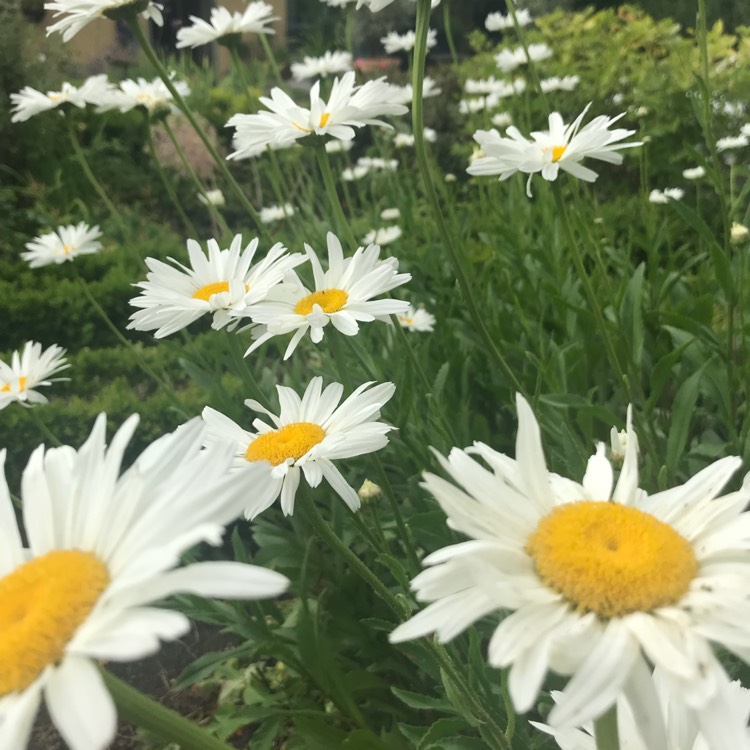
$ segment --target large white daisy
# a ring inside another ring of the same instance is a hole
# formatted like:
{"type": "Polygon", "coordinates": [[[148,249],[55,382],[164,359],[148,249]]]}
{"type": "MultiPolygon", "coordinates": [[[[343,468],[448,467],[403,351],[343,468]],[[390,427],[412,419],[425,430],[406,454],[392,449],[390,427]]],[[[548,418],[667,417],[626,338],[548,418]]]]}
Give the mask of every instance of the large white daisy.
{"type": "Polygon", "coordinates": [[[163,26],[162,5],[151,0],[53,0],[44,4],[45,10],[54,11],[54,18],[63,17],[47,27],[47,35],[57,32],[61,33],[64,42],[69,41],[82,29],[90,23],[102,17],[114,20],[130,18],[138,15],[145,19],[149,19],[159,26],[163,26]]]}
{"type": "Polygon", "coordinates": [[[450,526],[472,539],[437,551],[424,559],[429,568],[411,582],[419,600],[433,603],[391,633],[394,643],[433,633],[446,642],[484,616],[503,611],[508,613],[496,628],[488,644],[488,660],[494,667],[510,668],[509,687],[514,706],[521,713],[531,709],[548,670],[572,676],[548,719],[553,728],[576,727],[606,712],[624,692],[636,714],[649,749],[667,748],[664,725],[647,661],[661,670],[668,695],[688,708],[712,748],[748,748],[746,729],[732,708],[729,679],[710,647],[713,640],[746,661],[750,656],[750,605],[746,583],[750,575],[750,512],[743,512],[750,499],[750,482],[739,491],[718,498],[721,489],[741,464],[740,458],[727,457],[713,463],[683,485],[648,497],[638,486],[636,440],[629,437],[623,466],[616,485],[603,443],[589,460],[582,484],[547,472],[538,424],[526,400],[518,396],[519,424],[515,460],[477,442],[469,451],[454,449],[441,464],[457,485],[428,473],[423,484],[446,512],[450,526]]]}
{"type": "Polygon", "coordinates": [[[12,105],[11,109],[12,113],[11,122],[23,122],[42,112],[62,107],[67,104],[83,109],[88,104],[100,104],[107,97],[111,87],[106,74],[102,74],[97,76],[89,77],[79,88],[65,81],[59,91],[49,91],[45,94],[29,86],[24,87],[21,91],[10,95],[12,105]]]}
{"type": "Polygon", "coordinates": [[[275,149],[290,147],[299,139],[312,135],[327,136],[343,140],[352,140],[355,134],[354,128],[361,128],[368,124],[391,127],[377,118],[386,115],[401,115],[408,111],[405,106],[394,102],[394,88],[382,78],[370,81],[360,86],[355,86],[355,72],[351,71],[335,79],[327,102],[320,98],[320,81],[316,81],[310,92],[310,108],[297,105],[281,88],[272,89],[270,98],[260,97],[260,102],[270,111],[262,111],[256,114],[236,114],[227,122],[227,126],[237,128],[233,140],[235,151],[227,158],[234,159],[253,157],[261,153],[269,146],[275,149]]]}
{"type": "Polygon", "coordinates": [[[216,41],[222,43],[246,33],[265,34],[272,34],[276,32],[269,26],[274,21],[278,21],[279,17],[273,15],[274,11],[273,7],[265,2],[260,1],[249,3],[243,12],[230,12],[226,7],[215,7],[211,9],[210,22],[195,16],[190,16],[193,25],[184,27],[178,30],[176,48],[196,47],[216,41]]]}
{"type": "Polygon", "coordinates": [[[531,140],[525,138],[515,126],[508,127],[505,137],[501,137],[498,130],[476,131],[474,139],[486,155],[474,160],[466,171],[473,175],[499,175],[502,181],[519,172],[528,173],[527,194],[531,197],[530,184],[532,175],[539,172],[546,181],[555,181],[561,169],[578,178],[588,182],[596,181],[598,174],[580,163],[585,158],[593,158],[613,164],[621,164],[624,158],[617,150],[641,146],[641,142],[622,143],[623,139],[633,135],[635,131],[620,128],[609,131],[610,126],[622,117],[624,113],[612,118],[605,116],[596,117],[581,129],[581,123],[590,106],[590,103],[572,124],[566,125],[558,112],[549,114],[549,131],[531,132],[531,140]]]}
{"type": "Polygon", "coordinates": [[[316,376],[310,383],[301,398],[292,388],[277,386],[280,406],[280,415],[275,415],[253,400],[244,401],[248,407],[269,416],[272,425],[257,418],[253,421],[254,433],[246,430],[224,415],[209,407],[204,408],[203,417],[208,426],[206,446],[231,442],[235,444],[235,468],[241,472],[262,468],[269,480],[263,492],[252,491],[245,511],[247,518],[253,518],[271,505],[281,495],[281,509],[286,516],[293,513],[296,492],[303,474],[310,487],[317,487],[324,478],[353,511],[359,508],[361,500],[333,463],[334,460],[350,458],[379,450],[388,443],[387,433],[394,427],[378,421],[381,407],[393,396],[396,387],[391,383],[361,385],[342,404],[343,386],[335,382],[322,389],[322,378],[316,376]]]}
{"type": "Polygon", "coordinates": [[[373,244],[358,248],[350,258],[344,258],[341,243],[335,235],[329,232],[327,236],[328,256],[328,271],[323,271],[320,261],[312,247],[306,244],[305,248],[313,270],[315,286],[313,290],[308,289],[293,271],[285,280],[268,294],[266,300],[250,307],[244,313],[258,326],[255,332],[257,338],[245,354],[249,354],[270,338],[294,332],[283,359],[288,358],[308,330],[313,343],[319,343],[324,335],[324,329],[330,322],[343,335],[354,336],[359,332],[359,322],[387,321],[389,315],[403,313],[408,307],[408,302],[391,299],[372,299],[410,281],[411,274],[398,274],[398,260],[392,257],[380,260],[380,246],[373,244]]]}
{"type": "Polygon", "coordinates": [[[46,233],[25,244],[27,251],[21,253],[21,258],[29,262],[30,268],[37,268],[52,264],[60,264],[67,261],[71,261],[78,256],[88,254],[95,254],[101,249],[102,245],[98,240],[102,235],[99,226],[89,227],[84,221],[76,225],[61,226],[54,232],[46,233]]]}
{"type": "MultiPolygon", "coordinates": [[[[180,555],[199,542],[220,543],[225,525],[240,515],[249,487],[267,493],[268,477],[259,469],[242,481],[228,472],[232,457],[226,445],[201,450],[203,424],[197,419],[152,444],[120,478],[122,457],[138,421],[134,415],[116,433],[108,449],[105,444],[106,417],[100,414],[86,443],[79,451],[67,446],[46,450],[42,445],[33,453],[23,475],[21,492],[25,535],[29,549],[23,547],[4,474],[0,480],[0,748],[24,750],[43,694],[51,718],[72,750],[108,747],[116,733],[116,710],[96,665],[97,660],[130,661],[157,652],[160,640],[178,639],[190,626],[183,613],[150,605],[176,593],[244,599],[264,598],[282,593],[289,583],[284,576],[258,567],[230,562],[199,563],[178,569],[180,555]]],[[[0,466],[6,454],[0,450],[0,466]]]]}
{"type": "Polygon", "coordinates": [[[232,314],[244,311],[247,305],[261,301],[272,287],[280,282],[286,273],[306,259],[302,253],[288,254],[281,243],[275,244],[261,261],[251,266],[258,244],[257,237],[242,249],[242,235],[235,235],[229,249],[222,250],[213,238],[207,242],[207,255],[196,240],[188,239],[187,244],[190,267],[185,266],[171,257],[172,266],[153,258],[145,259],[149,270],[147,281],[134,284],[142,289],[140,297],[132,298],[129,304],[140,309],[131,315],[129,329],[153,331],[156,338],[163,338],[185,327],[209,312],[213,315],[212,328],[219,329],[230,323],[232,314]]]}
{"type": "Polygon", "coordinates": [[[12,353],[10,365],[0,360],[0,410],[15,400],[23,404],[47,403],[48,399],[35,389],[40,386],[47,386],[64,378],[49,378],[70,366],[65,359],[65,349],[54,344],[43,351],[41,343],[30,341],[25,344],[22,352],[16,351],[12,353]]]}

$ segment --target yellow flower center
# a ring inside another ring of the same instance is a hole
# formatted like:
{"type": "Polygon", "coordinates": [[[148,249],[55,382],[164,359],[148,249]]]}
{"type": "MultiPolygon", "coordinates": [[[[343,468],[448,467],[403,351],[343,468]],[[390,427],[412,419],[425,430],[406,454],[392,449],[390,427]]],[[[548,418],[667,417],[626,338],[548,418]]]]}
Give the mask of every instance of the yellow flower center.
{"type": "Polygon", "coordinates": [[[566,150],[566,146],[554,146],[552,149],[552,161],[557,162],[561,159],[564,154],[566,150]]]}
{"type": "Polygon", "coordinates": [[[638,509],[611,502],[582,501],[559,506],[543,518],[528,539],[525,548],[533,560],[537,574],[547,586],[560,593],[581,612],[593,612],[603,618],[612,618],[638,611],[647,612],[656,608],[676,603],[687,591],[698,570],[698,565],[691,545],[669,525],[638,509]]]}
{"type": "Polygon", "coordinates": [[[226,281],[222,281],[216,282],[204,286],[200,288],[193,293],[192,298],[202,300],[208,302],[212,295],[229,291],[229,283],[226,281]]]}
{"type": "Polygon", "coordinates": [[[321,116],[320,120],[319,125],[320,128],[325,127],[330,117],[330,113],[328,112],[324,112],[321,116]]]}
{"type": "Polygon", "coordinates": [[[106,566],[92,554],[78,550],[54,550],[22,565],[0,580],[0,696],[22,691],[32,684],[46,667],[59,661],[64,654],[66,645],[86,619],[111,580],[106,566]]]}
{"type": "MultiPolygon", "coordinates": [[[[23,392],[26,387],[27,378],[24,376],[19,376],[19,391],[23,392]]],[[[11,384],[5,383],[0,388],[0,392],[6,393],[11,391],[11,384]]]]}
{"type": "Polygon", "coordinates": [[[261,434],[250,443],[246,450],[245,457],[247,461],[267,461],[276,466],[281,464],[290,459],[298,460],[303,456],[313,447],[321,442],[326,436],[325,430],[317,424],[308,422],[295,422],[283,426],[276,430],[261,434]]]}
{"type": "Polygon", "coordinates": [[[332,288],[318,291],[306,296],[298,301],[294,308],[294,312],[299,315],[307,315],[313,312],[313,305],[319,305],[325,313],[333,313],[341,310],[348,301],[348,293],[344,290],[332,288]]]}
{"type": "Polygon", "coordinates": [[[63,245],[62,249],[63,253],[63,254],[67,255],[75,252],[75,246],[71,245],[63,245]]]}

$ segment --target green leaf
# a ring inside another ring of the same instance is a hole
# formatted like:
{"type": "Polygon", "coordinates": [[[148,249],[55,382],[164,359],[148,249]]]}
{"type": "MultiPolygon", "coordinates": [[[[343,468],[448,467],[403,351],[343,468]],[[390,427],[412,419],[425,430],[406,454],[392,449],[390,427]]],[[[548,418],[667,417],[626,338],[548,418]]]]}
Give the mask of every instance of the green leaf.
{"type": "Polygon", "coordinates": [[[441,678],[447,697],[450,702],[465,719],[473,726],[479,726],[482,722],[474,716],[474,711],[468,700],[464,692],[458,688],[448,674],[448,673],[441,669],[441,678]]]}
{"type": "Polygon", "coordinates": [[[466,722],[459,719],[449,718],[440,718],[433,724],[423,736],[417,746],[417,750],[430,750],[430,748],[441,748],[443,743],[434,744],[446,737],[450,737],[463,730],[466,729],[466,722]]]}
{"type": "Polygon", "coordinates": [[[412,708],[426,710],[433,710],[445,713],[457,713],[452,705],[443,699],[397,688],[392,686],[391,692],[406,705],[412,708]]]}
{"type": "Polygon", "coordinates": [[[456,737],[445,738],[440,741],[440,750],[487,750],[487,745],[484,741],[479,739],[460,736],[454,736],[456,737]]]}
{"type": "Polygon", "coordinates": [[[658,402],[666,386],[672,375],[672,371],[675,366],[680,360],[686,349],[696,340],[692,338],[659,359],[653,367],[649,381],[650,391],[647,403],[647,411],[651,411],[658,402]]]}
{"type": "Polygon", "coordinates": [[[683,452],[688,439],[689,429],[695,406],[700,390],[700,382],[706,367],[711,360],[705,363],[680,386],[676,394],[673,409],[670,429],[667,441],[666,456],[666,463],[668,474],[673,477],[679,459],[683,452]]]}
{"type": "Polygon", "coordinates": [[[642,293],[645,269],[645,263],[641,263],[636,270],[627,286],[621,305],[620,313],[623,328],[630,336],[631,342],[631,355],[634,362],[640,367],[642,360],[644,339],[642,305],[642,293]]]}

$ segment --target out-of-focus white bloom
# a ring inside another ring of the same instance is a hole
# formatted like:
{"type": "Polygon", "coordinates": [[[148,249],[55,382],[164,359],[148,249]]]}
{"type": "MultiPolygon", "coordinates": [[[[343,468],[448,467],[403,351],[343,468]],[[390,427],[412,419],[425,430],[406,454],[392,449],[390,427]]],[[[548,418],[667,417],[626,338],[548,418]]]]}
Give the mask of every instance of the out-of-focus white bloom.
{"type": "Polygon", "coordinates": [[[320,97],[320,81],[316,81],[310,92],[310,109],[298,105],[278,86],[271,91],[271,98],[261,97],[260,102],[271,111],[262,111],[256,114],[236,114],[228,121],[227,126],[236,128],[233,142],[236,150],[227,158],[236,159],[252,157],[264,151],[266,147],[283,148],[291,146],[299,139],[310,135],[327,136],[343,140],[354,139],[355,129],[369,124],[391,127],[377,118],[383,115],[401,115],[408,111],[406,107],[393,101],[395,92],[384,78],[370,81],[361,86],[355,86],[355,73],[351,71],[334,80],[329,100],[325,102],[320,97]]]}
{"type": "Polygon", "coordinates": [[[521,78],[517,78],[512,81],[507,81],[503,79],[495,79],[493,75],[486,79],[467,79],[464,86],[466,92],[472,94],[479,94],[487,96],[485,102],[487,107],[491,108],[497,105],[499,99],[510,97],[524,92],[527,85],[525,80],[521,78]]]}
{"type": "Polygon", "coordinates": [[[345,152],[350,151],[354,144],[352,140],[347,141],[337,140],[330,140],[325,143],[325,149],[328,154],[345,152]]]}
{"type": "Polygon", "coordinates": [[[296,212],[290,202],[283,205],[275,205],[261,209],[259,213],[260,219],[263,223],[270,223],[275,222],[287,217],[291,217],[296,212]]]}
{"type": "Polygon", "coordinates": [[[665,188],[662,192],[662,190],[655,189],[651,191],[648,197],[649,202],[656,204],[667,204],[670,199],[675,200],[681,200],[684,196],[684,191],[680,188],[665,188]]]}
{"type": "Polygon", "coordinates": [[[26,121],[36,114],[70,104],[82,109],[88,104],[99,105],[106,97],[111,86],[105,73],[88,78],[79,88],[67,82],[63,83],[60,91],[49,91],[45,94],[28,86],[24,87],[21,91],[10,95],[12,105],[11,109],[12,113],[11,122],[21,122],[26,121]]]}
{"type": "MultiPolygon", "coordinates": [[[[394,146],[397,148],[414,147],[414,135],[411,133],[397,133],[394,138],[394,146]]],[[[423,131],[424,137],[425,140],[432,143],[437,140],[437,133],[433,129],[425,127],[423,131]]]]}
{"type": "Polygon", "coordinates": [[[302,63],[296,62],[291,64],[292,77],[296,80],[300,81],[310,78],[319,77],[323,78],[329,75],[348,72],[352,69],[352,57],[351,53],[344,51],[326,51],[323,56],[317,57],[305,56],[302,63]]]}
{"type": "Polygon", "coordinates": [[[696,167],[683,170],[682,174],[685,179],[694,180],[700,179],[705,176],[705,170],[701,165],[696,167]]]}
{"type": "Polygon", "coordinates": [[[548,93],[556,91],[573,91],[577,86],[580,81],[580,77],[576,75],[568,75],[570,76],[558,77],[556,76],[544,79],[540,82],[540,88],[544,93],[548,93]]]}
{"type": "Polygon", "coordinates": [[[68,41],[87,25],[99,18],[104,17],[114,20],[130,18],[137,14],[142,18],[151,20],[158,26],[163,26],[162,5],[151,0],[54,0],[44,4],[45,10],[55,11],[53,18],[64,16],[59,20],[47,27],[47,35],[57,32],[61,32],[64,43],[68,41]]]}
{"type": "MultiPolygon", "coordinates": [[[[414,30],[410,30],[401,35],[396,32],[390,32],[380,40],[387,54],[392,54],[403,51],[408,52],[414,48],[416,37],[414,30]]],[[[427,47],[429,49],[435,46],[437,42],[436,36],[437,32],[433,29],[428,30],[427,47]]]]}
{"type": "Polygon", "coordinates": [[[504,128],[512,124],[512,116],[507,112],[500,112],[493,115],[491,121],[494,126],[498,128],[504,128]]]}
{"type": "Polygon", "coordinates": [[[351,4],[359,0],[320,0],[325,4],[331,7],[345,7],[346,5],[351,4]]]}
{"type": "Polygon", "coordinates": [[[740,129],[740,134],[749,138],[750,138],[750,123],[745,123],[740,129]]]}
{"type": "Polygon", "coordinates": [[[394,225],[369,231],[362,241],[364,245],[376,244],[382,246],[390,244],[398,239],[403,235],[400,226],[394,225]]]}
{"type": "Polygon", "coordinates": [[[750,229],[746,226],[737,222],[733,222],[730,231],[730,239],[732,243],[738,244],[747,240],[750,235],[750,229]]]}
{"type": "Polygon", "coordinates": [[[400,326],[412,332],[431,332],[434,330],[435,318],[432,314],[420,307],[416,308],[410,306],[404,313],[397,316],[400,326]]]}
{"type": "MultiPolygon", "coordinates": [[[[489,13],[485,21],[485,28],[489,31],[500,31],[514,28],[512,14],[504,15],[500,12],[489,13]]],[[[530,12],[524,9],[519,9],[516,13],[516,20],[519,26],[523,27],[532,23],[532,18],[530,12]]]]}
{"type": "Polygon", "coordinates": [[[214,42],[227,43],[246,33],[264,34],[268,35],[276,32],[268,25],[280,18],[272,15],[274,11],[273,6],[261,1],[248,3],[244,11],[230,12],[226,7],[212,7],[209,22],[197,16],[189,16],[193,26],[185,26],[177,31],[177,41],[176,48],[197,47],[214,42]]]}
{"type": "Polygon", "coordinates": [[[36,268],[52,264],[60,264],[64,262],[74,260],[77,256],[97,253],[103,245],[97,240],[103,235],[98,226],[89,227],[85,222],[81,222],[77,225],[70,225],[58,227],[57,231],[44,234],[25,244],[28,252],[21,253],[21,258],[29,262],[31,268],[36,268]]]}
{"type": "Polygon", "coordinates": [[[719,152],[732,149],[736,149],[748,146],[750,143],[750,137],[741,133],[740,135],[732,137],[725,137],[717,140],[716,147],[719,152]]]}
{"type": "Polygon", "coordinates": [[[541,61],[552,56],[553,52],[549,46],[543,43],[528,44],[528,59],[524,48],[520,46],[512,50],[508,49],[503,50],[495,56],[495,60],[498,67],[504,72],[509,72],[530,61],[535,62],[541,61]]]}
{"type": "Polygon", "coordinates": [[[398,160],[394,159],[385,159],[377,157],[373,158],[369,157],[360,157],[354,167],[345,169],[342,173],[342,178],[348,181],[357,180],[374,170],[387,171],[395,171],[398,166],[398,160]]]}
{"type": "Polygon", "coordinates": [[[637,436],[634,431],[622,430],[618,431],[616,427],[612,427],[610,433],[610,460],[615,467],[621,467],[627,454],[628,446],[630,441],[634,442],[635,453],[638,454],[639,448],[637,436]]]}
{"type": "Polygon", "coordinates": [[[41,343],[30,341],[25,344],[22,352],[13,351],[10,365],[0,360],[0,410],[15,401],[25,405],[37,403],[47,403],[47,398],[35,390],[38,386],[48,386],[65,378],[49,378],[70,366],[65,359],[65,350],[57,345],[53,345],[43,351],[41,343]]]}
{"type": "MultiPolygon", "coordinates": [[[[404,105],[411,104],[413,97],[413,89],[411,84],[406,84],[403,86],[392,86],[393,92],[393,101],[404,105]]],[[[424,99],[440,95],[442,90],[431,77],[427,76],[423,79],[422,98],[424,99]]]]}
{"type": "Polygon", "coordinates": [[[342,179],[349,182],[359,180],[369,173],[369,169],[360,165],[356,165],[353,167],[348,167],[343,170],[341,174],[342,179]]]}
{"type": "Polygon", "coordinates": [[[224,206],[226,202],[223,194],[220,189],[207,190],[205,194],[199,193],[198,196],[199,201],[205,205],[209,205],[219,207],[224,206]]]}
{"type": "MultiPolygon", "coordinates": [[[[141,106],[151,114],[166,112],[176,113],[180,111],[174,103],[172,94],[162,79],[157,77],[150,81],[140,77],[136,79],[127,79],[120,81],[119,87],[111,90],[107,101],[99,109],[117,108],[122,112],[126,112],[141,106]]],[[[190,88],[186,81],[173,80],[172,84],[181,97],[187,97],[190,93],[190,88]]]]}
{"type": "Polygon", "coordinates": [[[481,97],[474,97],[470,99],[461,99],[459,102],[459,114],[470,114],[485,110],[488,106],[487,102],[491,97],[481,97]]]}
{"type": "Polygon", "coordinates": [[[358,497],[363,503],[376,497],[382,494],[382,488],[368,479],[365,479],[357,493],[358,497]]]}
{"type": "Polygon", "coordinates": [[[444,177],[444,181],[449,183],[456,182],[457,178],[455,174],[451,173],[446,173],[444,177]]]}
{"type": "MultiPolygon", "coordinates": [[[[368,7],[371,12],[378,12],[392,3],[395,0],[358,0],[357,8],[368,7]]],[[[440,4],[440,0],[431,0],[431,9],[435,8],[440,4]]]]}
{"type": "Polygon", "coordinates": [[[380,214],[380,218],[386,221],[391,221],[399,219],[401,215],[399,208],[395,207],[383,209],[380,214]]]}
{"type": "Polygon", "coordinates": [[[508,127],[505,137],[501,137],[497,130],[477,131],[473,137],[485,153],[484,157],[476,159],[466,170],[473,175],[499,175],[502,181],[519,172],[528,173],[527,194],[531,196],[530,186],[532,175],[539,172],[546,181],[554,181],[561,169],[582,180],[592,183],[598,177],[597,173],[581,164],[584,158],[592,158],[619,165],[624,158],[617,150],[638,146],[640,142],[620,143],[636,131],[618,128],[610,132],[609,127],[622,117],[624,113],[612,118],[605,116],[596,117],[581,129],[581,123],[589,108],[590,103],[572,124],[566,125],[559,113],[554,112],[548,117],[549,131],[531,132],[531,140],[524,137],[515,126],[508,127]]]}

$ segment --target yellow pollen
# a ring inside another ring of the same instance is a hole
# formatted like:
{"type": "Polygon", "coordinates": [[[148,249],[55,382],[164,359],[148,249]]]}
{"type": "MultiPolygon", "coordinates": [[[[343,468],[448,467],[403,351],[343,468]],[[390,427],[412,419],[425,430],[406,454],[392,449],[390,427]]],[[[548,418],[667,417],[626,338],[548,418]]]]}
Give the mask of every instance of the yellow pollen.
{"type": "Polygon", "coordinates": [[[229,291],[229,283],[226,281],[222,281],[216,282],[204,286],[200,288],[193,293],[192,298],[202,300],[208,302],[212,295],[229,291]]]}
{"type": "Polygon", "coordinates": [[[325,313],[332,313],[340,311],[346,304],[348,300],[348,293],[340,289],[331,288],[315,292],[299,300],[294,307],[294,313],[305,316],[313,312],[313,305],[319,305],[325,313]]]}
{"type": "Polygon", "coordinates": [[[562,594],[580,612],[593,612],[605,619],[617,617],[636,611],[648,612],[656,608],[676,603],[687,591],[698,570],[698,565],[691,545],[669,525],[638,509],[610,502],[582,501],[557,507],[540,521],[536,529],[528,538],[525,549],[533,560],[537,574],[546,585],[562,594]]]}
{"type": "Polygon", "coordinates": [[[552,149],[552,161],[557,162],[561,159],[564,154],[566,150],[566,146],[554,146],[552,149]]]}
{"type": "Polygon", "coordinates": [[[75,246],[70,245],[63,245],[62,250],[65,255],[75,252],[75,246]]]}
{"type": "Polygon", "coordinates": [[[0,580],[0,696],[22,691],[32,684],[46,667],[59,661],[65,653],[65,647],[88,616],[109,583],[109,574],[105,565],[91,553],[75,550],[54,550],[22,565],[0,580]]]}
{"type": "Polygon", "coordinates": [[[317,424],[308,422],[295,422],[283,426],[276,430],[261,434],[252,441],[246,449],[245,455],[246,461],[268,461],[275,466],[279,465],[291,458],[295,461],[301,458],[312,448],[323,440],[326,435],[325,430],[317,424]]]}
{"type": "Polygon", "coordinates": [[[330,117],[330,113],[326,112],[324,112],[321,116],[320,120],[319,127],[325,127],[330,117]]]}
{"type": "MultiPolygon", "coordinates": [[[[19,376],[19,391],[23,392],[26,388],[27,378],[24,376],[19,376]]],[[[11,391],[11,386],[9,383],[5,383],[0,388],[0,392],[6,393],[11,391]]]]}

